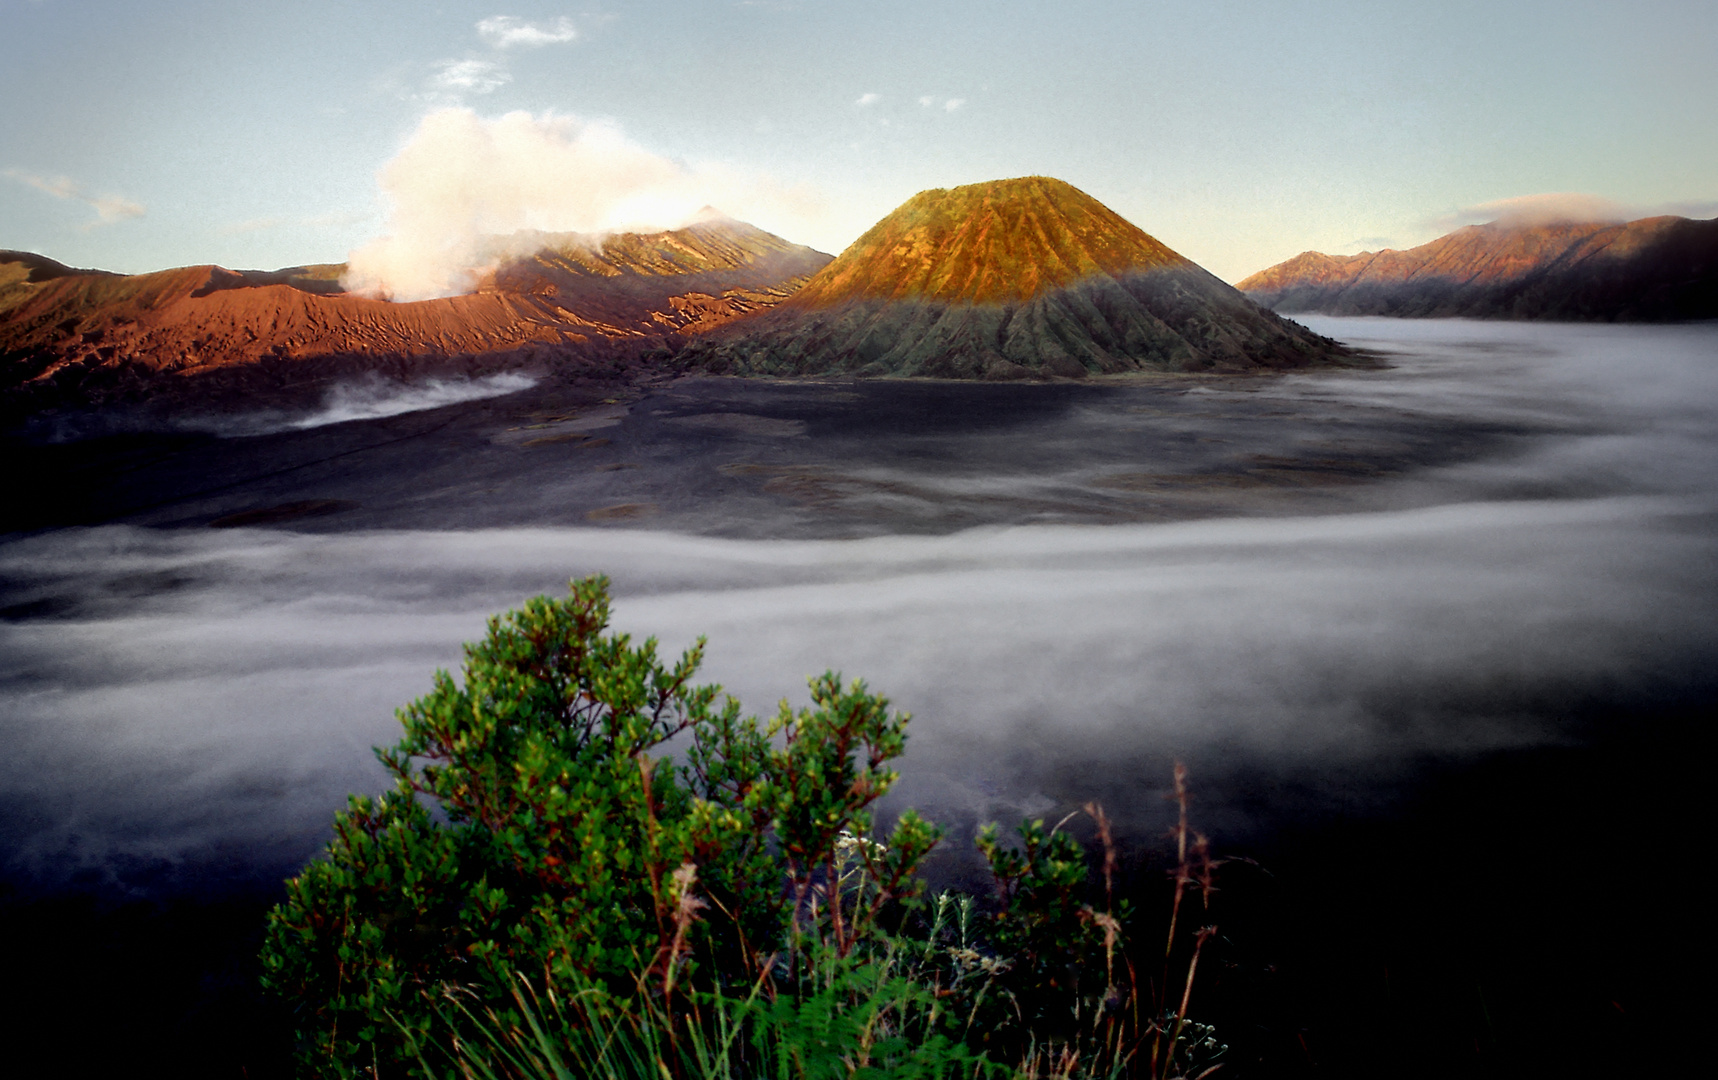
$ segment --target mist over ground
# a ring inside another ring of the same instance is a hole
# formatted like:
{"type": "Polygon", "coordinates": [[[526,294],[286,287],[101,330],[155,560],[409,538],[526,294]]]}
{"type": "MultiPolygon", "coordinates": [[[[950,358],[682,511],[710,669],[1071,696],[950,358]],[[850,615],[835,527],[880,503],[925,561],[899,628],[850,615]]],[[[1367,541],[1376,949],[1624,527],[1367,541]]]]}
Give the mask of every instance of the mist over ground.
{"type": "MultiPolygon", "coordinates": [[[[283,409],[247,411],[234,414],[195,414],[167,422],[184,431],[205,431],[219,436],[238,437],[307,429],[437,409],[454,404],[502,396],[533,386],[537,379],[521,372],[504,372],[478,377],[431,377],[414,380],[387,379],[377,375],[332,383],[316,407],[294,411],[283,409]]],[[[151,425],[140,417],[135,427],[146,431],[151,425]]]]}
{"type": "MultiPolygon", "coordinates": [[[[706,533],[617,527],[347,528],[323,517],[314,532],[112,525],[38,533],[0,544],[0,728],[13,762],[0,781],[0,852],[7,877],[40,889],[82,884],[148,895],[236,877],[281,875],[315,852],[345,794],[383,785],[368,747],[396,739],[393,709],[429,689],[432,669],[457,665],[459,643],[480,636],[486,616],[587,572],[613,577],[618,629],[658,637],[672,654],[703,633],[710,641],[704,673],[759,713],[804,696],[804,677],[831,667],[864,679],[915,715],[896,805],[915,804],[965,833],[973,821],[1062,812],[1097,796],[1136,838],[1161,828],[1169,760],[1190,760],[1201,789],[1200,822],[1221,841],[1240,841],[1327,805],[1385,806],[1416,763],[1469,761],[1502,748],[1580,744],[1598,725],[1710,703],[1718,664],[1718,327],[1579,327],[1319,319],[1312,328],[1387,355],[1391,369],[1194,388],[1327,417],[1398,415],[1404,428],[1448,418],[1514,433],[1462,459],[1341,484],[1341,512],[1316,514],[1235,494],[1232,515],[1208,504],[1193,520],[995,525],[949,532],[809,538],[793,517],[760,519],[744,537],[713,535],[709,507],[688,518],[706,533]],[[1278,805],[1257,797],[1260,783],[1285,794],[1278,805]]],[[[943,479],[960,490],[1091,486],[1079,469],[1027,476],[1012,468],[943,479]]],[[[1034,439],[1115,418],[1078,402],[1034,439]]],[[[896,472],[929,489],[939,466],[882,461],[848,467],[896,472]]]]}

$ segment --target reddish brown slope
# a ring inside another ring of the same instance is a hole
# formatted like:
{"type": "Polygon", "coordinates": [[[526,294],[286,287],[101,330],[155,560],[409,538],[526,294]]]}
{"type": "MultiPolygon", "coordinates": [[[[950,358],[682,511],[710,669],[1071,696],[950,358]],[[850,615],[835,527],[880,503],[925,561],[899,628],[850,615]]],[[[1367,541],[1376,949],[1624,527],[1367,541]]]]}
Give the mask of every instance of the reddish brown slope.
{"type": "Polygon", "coordinates": [[[22,296],[5,311],[6,321],[0,328],[0,347],[10,352],[32,351],[42,366],[35,376],[49,375],[66,364],[117,360],[153,370],[174,371],[243,364],[268,356],[309,356],[347,352],[459,354],[485,351],[525,340],[563,340],[567,335],[553,308],[533,297],[497,294],[459,297],[413,304],[396,304],[350,296],[320,296],[281,284],[253,286],[242,276],[215,266],[200,266],[135,276],[77,275],[59,277],[22,296]]]}
{"type": "Polygon", "coordinates": [[[781,306],[721,328],[688,348],[692,361],[716,371],[773,374],[843,373],[971,378],[1068,377],[1142,370],[1253,370],[1334,361],[1344,354],[1335,344],[1271,314],[1076,188],[1051,178],[1029,177],[919,193],[881,221],[781,306]]]}
{"type": "Polygon", "coordinates": [[[206,265],[132,276],[69,269],[39,256],[0,252],[0,385],[26,410],[55,400],[102,400],[117,389],[134,398],[172,389],[162,379],[217,375],[261,391],[271,385],[300,385],[355,371],[473,370],[596,357],[627,358],[780,301],[830,258],[737,221],[714,221],[667,233],[593,238],[550,236],[551,248],[503,266],[474,295],[400,304],[337,293],[334,267],[305,267],[271,273],[237,272],[206,265]]]}
{"type": "Polygon", "coordinates": [[[832,260],[830,256],[741,222],[720,218],[661,234],[614,234],[597,242],[575,234],[545,234],[538,240],[536,255],[507,263],[479,287],[481,292],[495,291],[553,298],[557,305],[618,334],[696,333],[782,301],[832,260]]]}
{"type": "Polygon", "coordinates": [[[1309,251],[1243,280],[1238,288],[1275,311],[1339,314],[1590,320],[1668,320],[1718,317],[1718,223],[1669,216],[1642,219],[1625,224],[1587,223],[1530,227],[1470,226],[1413,249],[1338,256],[1309,251]]]}

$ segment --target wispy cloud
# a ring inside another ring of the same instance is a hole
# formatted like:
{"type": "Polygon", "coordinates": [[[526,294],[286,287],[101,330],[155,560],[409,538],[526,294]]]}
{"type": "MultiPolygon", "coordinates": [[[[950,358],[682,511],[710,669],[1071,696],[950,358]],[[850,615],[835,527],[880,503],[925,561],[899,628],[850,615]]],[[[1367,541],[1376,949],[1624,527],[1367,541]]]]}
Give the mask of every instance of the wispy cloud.
{"type": "Polygon", "coordinates": [[[444,92],[485,94],[490,93],[511,81],[512,76],[505,66],[495,61],[479,59],[450,60],[438,61],[438,71],[431,81],[434,87],[444,92]]]}
{"type": "Polygon", "coordinates": [[[883,98],[881,94],[873,92],[866,92],[856,100],[855,105],[862,108],[870,106],[877,103],[883,98]]]}
{"type": "Polygon", "coordinates": [[[1446,232],[1467,225],[1490,223],[1511,227],[1530,227],[1554,224],[1623,221],[1631,216],[1627,208],[1612,200],[1591,194],[1562,192],[1558,193],[1538,193],[1497,200],[1466,207],[1427,219],[1424,226],[1446,232]]]}
{"type": "Polygon", "coordinates": [[[963,107],[966,103],[966,99],[960,98],[951,98],[944,102],[943,107],[944,111],[952,113],[963,107]]]}
{"type": "Polygon", "coordinates": [[[926,109],[941,108],[944,112],[952,113],[967,105],[967,99],[961,98],[940,98],[935,95],[923,95],[917,99],[921,107],[926,109]]]}
{"type": "Polygon", "coordinates": [[[498,15],[480,21],[475,25],[479,34],[492,48],[505,49],[517,46],[534,47],[571,42],[578,36],[573,22],[568,17],[560,17],[544,23],[533,23],[514,16],[498,15]]]}
{"type": "Polygon", "coordinates": [[[1345,244],[1341,250],[1356,253],[1364,251],[1378,251],[1393,247],[1395,241],[1392,237],[1374,236],[1355,239],[1345,244]]]}
{"type": "Polygon", "coordinates": [[[77,181],[67,176],[44,176],[16,168],[7,168],[0,174],[55,198],[63,200],[83,202],[96,212],[97,219],[84,225],[86,229],[146,215],[146,208],[135,200],[112,194],[94,194],[77,181]]]}
{"type": "Polygon", "coordinates": [[[487,57],[469,56],[463,59],[447,59],[436,62],[425,99],[438,104],[457,104],[463,96],[489,94],[512,81],[513,76],[500,52],[517,47],[528,48],[571,42],[579,36],[572,20],[564,17],[542,22],[530,22],[511,15],[497,15],[475,23],[478,36],[496,52],[487,57]]]}
{"type": "MultiPolygon", "coordinates": [[[[1672,215],[1696,219],[1718,217],[1718,200],[1696,200],[1654,203],[1623,203],[1597,195],[1582,193],[1538,193],[1490,201],[1425,218],[1414,224],[1422,230],[1446,233],[1465,226],[1492,223],[1507,227],[1531,227],[1556,224],[1617,223],[1664,215],[1672,215]]],[[[1369,244],[1371,239],[1355,242],[1369,244]]]]}

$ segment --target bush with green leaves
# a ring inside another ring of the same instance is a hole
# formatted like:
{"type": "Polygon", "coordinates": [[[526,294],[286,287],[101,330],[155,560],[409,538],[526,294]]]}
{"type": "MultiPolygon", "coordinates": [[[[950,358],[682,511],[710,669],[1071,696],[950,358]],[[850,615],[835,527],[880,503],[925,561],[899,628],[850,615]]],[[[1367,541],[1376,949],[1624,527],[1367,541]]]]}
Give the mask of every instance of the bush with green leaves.
{"type": "Polygon", "coordinates": [[[438,671],[431,692],[398,712],[405,737],[377,754],[394,780],[387,795],[351,798],[324,857],[308,864],[270,917],[263,955],[264,983],[294,1007],[305,1075],[706,1077],[981,1077],[1019,1069],[1030,1075],[1126,1075],[1149,1034],[1118,951],[1124,927],[1107,893],[1114,852],[1106,837],[1104,898],[1094,906],[1084,849],[1064,832],[1030,821],[1010,847],[989,827],[978,839],[998,886],[989,900],[943,894],[925,905],[918,871],[941,832],[910,809],[884,838],[872,835],[874,805],[893,785],[908,718],[861,684],[828,673],[810,681],[811,706],[758,721],[714,686],[694,684],[703,639],[670,665],[657,658],[656,642],[610,633],[607,579],[576,580],[565,599],[540,597],[490,621],[485,639],[467,646],[460,680],[438,671]]]}
{"type": "MultiPolygon", "coordinates": [[[[338,817],[326,857],[308,865],[271,916],[264,956],[266,984],[297,1003],[305,1063],[325,1073],[350,1074],[385,1060],[413,1062],[437,1018],[426,1005],[444,984],[473,987],[498,1001],[509,1000],[515,973],[550,982],[592,981],[620,993],[649,983],[671,989],[694,956],[707,958],[709,980],[750,978],[760,958],[775,950],[813,902],[813,888],[835,870],[841,836],[870,833],[871,806],[897,778],[887,764],[903,750],[905,717],[860,684],[828,674],[812,681],[812,708],[782,711],[764,726],[713,687],[693,684],[703,640],[669,666],[657,659],[656,643],[605,633],[610,613],[606,579],[577,580],[564,600],[541,597],[490,621],[486,638],[467,647],[462,681],[438,671],[432,692],[400,711],[405,737],[378,755],[394,779],[394,791],[376,798],[355,797],[338,817]],[[685,741],[684,764],[664,752],[677,737],[685,741]],[[723,917],[693,918],[705,904],[723,917]]],[[[914,871],[939,834],[917,814],[902,814],[888,842],[865,849],[872,894],[864,905],[831,905],[833,944],[845,956],[886,905],[919,888],[914,871]]]]}

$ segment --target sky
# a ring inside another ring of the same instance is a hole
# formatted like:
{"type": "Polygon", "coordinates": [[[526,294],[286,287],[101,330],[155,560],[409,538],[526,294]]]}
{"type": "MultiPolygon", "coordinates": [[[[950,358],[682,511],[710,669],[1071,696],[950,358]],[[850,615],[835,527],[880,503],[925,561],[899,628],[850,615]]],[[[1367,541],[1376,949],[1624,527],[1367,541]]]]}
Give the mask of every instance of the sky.
{"type": "Polygon", "coordinates": [[[1340,253],[1419,244],[1455,226],[1515,212],[1718,215],[1718,7],[1708,0],[1420,2],[1381,0],[952,3],[802,0],[475,3],[0,0],[0,247],[36,251],[70,264],[131,272],[210,262],[237,268],[412,258],[486,232],[676,226],[705,204],[833,254],[921,189],[1040,173],[1069,181],[1229,282],[1309,249],[1340,253]]]}

